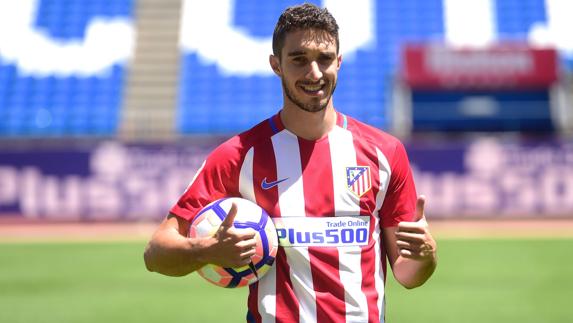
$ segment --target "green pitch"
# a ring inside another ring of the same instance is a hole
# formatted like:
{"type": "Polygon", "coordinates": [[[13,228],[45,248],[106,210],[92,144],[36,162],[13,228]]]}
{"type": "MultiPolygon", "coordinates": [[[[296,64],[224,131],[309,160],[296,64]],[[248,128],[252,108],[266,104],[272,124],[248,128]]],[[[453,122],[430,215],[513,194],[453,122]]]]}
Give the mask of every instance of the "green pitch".
{"type": "MultiPolygon", "coordinates": [[[[0,243],[0,322],[66,323],[159,322],[244,322],[247,289],[229,290],[213,287],[195,275],[179,278],[170,278],[147,272],[144,267],[142,253],[144,247],[143,243],[0,243]]],[[[439,241],[439,266],[433,278],[422,288],[408,291],[396,285],[392,278],[388,276],[389,286],[387,292],[387,322],[564,322],[571,319],[570,303],[573,296],[573,240],[445,240],[439,241]]]]}

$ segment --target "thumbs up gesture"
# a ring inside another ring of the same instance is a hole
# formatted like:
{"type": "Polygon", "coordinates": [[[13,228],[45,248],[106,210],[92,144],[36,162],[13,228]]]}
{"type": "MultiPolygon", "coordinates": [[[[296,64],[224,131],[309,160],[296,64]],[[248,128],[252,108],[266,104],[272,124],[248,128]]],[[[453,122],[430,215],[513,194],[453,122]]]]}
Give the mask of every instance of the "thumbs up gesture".
{"type": "Polygon", "coordinates": [[[255,237],[256,233],[254,230],[249,231],[247,230],[237,231],[234,226],[234,222],[237,212],[237,206],[233,203],[231,208],[228,214],[221,224],[217,231],[211,239],[212,243],[209,252],[208,262],[217,265],[224,267],[238,267],[247,265],[251,262],[251,258],[255,253],[256,241],[255,237]]]}
{"type": "Polygon", "coordinates": [[[436,243],[429,230],[429,227],[424,214],[425,196],[422,195],[418,197],[416,207],[415,222],[400,222],[396,232],[397,244],[399,253],[402,257],[417,260],[431,260],[435,259],[436,247],[436,243]]]}

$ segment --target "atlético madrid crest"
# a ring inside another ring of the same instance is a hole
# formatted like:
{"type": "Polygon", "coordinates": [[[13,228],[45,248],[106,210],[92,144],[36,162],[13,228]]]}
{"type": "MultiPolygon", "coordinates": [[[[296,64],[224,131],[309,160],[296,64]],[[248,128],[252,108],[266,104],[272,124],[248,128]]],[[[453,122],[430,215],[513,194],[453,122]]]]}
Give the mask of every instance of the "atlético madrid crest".
{"type": "Polygon", "coordinates": [[[371,189],[371,176],[370,167],[366,166],[354,166],[352,167],[346,167],[347,183],[347,188],[352,192],[359,198],[371,189]]]}

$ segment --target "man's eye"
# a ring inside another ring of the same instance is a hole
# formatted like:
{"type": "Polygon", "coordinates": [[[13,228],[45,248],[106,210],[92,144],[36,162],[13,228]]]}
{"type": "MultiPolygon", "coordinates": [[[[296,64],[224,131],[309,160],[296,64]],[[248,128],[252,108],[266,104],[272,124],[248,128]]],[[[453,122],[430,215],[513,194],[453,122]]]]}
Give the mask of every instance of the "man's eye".
{"type": "Polygon", "coordinates": [[[294,63],[299,64],[304,64],[306,62],[306,58],[302,57],[295,57],[293,60],[294,63]]]}

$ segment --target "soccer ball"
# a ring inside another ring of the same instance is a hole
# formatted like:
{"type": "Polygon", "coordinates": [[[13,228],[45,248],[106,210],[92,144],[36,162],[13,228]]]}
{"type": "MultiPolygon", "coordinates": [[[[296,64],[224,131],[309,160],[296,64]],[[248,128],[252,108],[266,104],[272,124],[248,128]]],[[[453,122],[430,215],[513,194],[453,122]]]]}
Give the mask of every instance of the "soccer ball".
{"type": "Polygon", "coordinates": [[[190,224],[189,237],[206,237],[211,236],[215,233],[230,210],[233,202],[237,207],[237,212],[233,226],[238,230],[254,229],[257,233],[255,237],[256,241],[256,254],[251,257],[252,262],[247,266],[232,268],[225,268],[210,264],[206,265],[196,271],[206,280],[218,286],[229,288],[242,287],[256,282],[269,270],[273,263],[278,249],[278,239],[275,227],[269,215],[258,205],[248,200],[240,198],[222,198],[211,203],[203,208],[190,224]]]}

